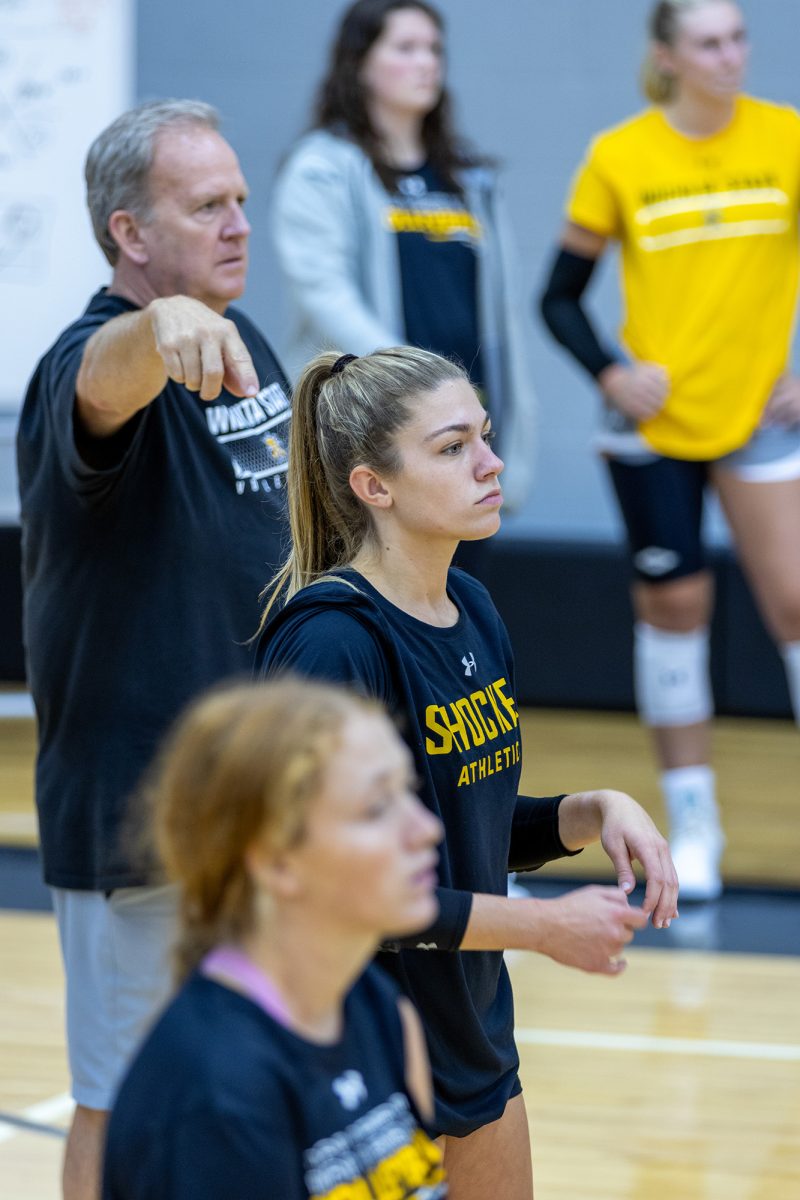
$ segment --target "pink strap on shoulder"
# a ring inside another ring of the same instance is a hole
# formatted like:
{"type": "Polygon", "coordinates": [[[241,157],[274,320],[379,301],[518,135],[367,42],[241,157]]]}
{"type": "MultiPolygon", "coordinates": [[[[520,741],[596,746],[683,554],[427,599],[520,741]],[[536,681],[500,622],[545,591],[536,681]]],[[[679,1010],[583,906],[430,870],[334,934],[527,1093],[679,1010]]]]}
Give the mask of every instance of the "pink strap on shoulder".
{"type": "Polygon", "coordinates": [[[237,984],[243,993],[280,1024],[286,1027],[291,1027],[291,1018],[285,1004],[269,977],[239,949],[230,945],[221,945],[209,952],[201,962],[200,971],[208,977],[222,976],[237,984]]]}

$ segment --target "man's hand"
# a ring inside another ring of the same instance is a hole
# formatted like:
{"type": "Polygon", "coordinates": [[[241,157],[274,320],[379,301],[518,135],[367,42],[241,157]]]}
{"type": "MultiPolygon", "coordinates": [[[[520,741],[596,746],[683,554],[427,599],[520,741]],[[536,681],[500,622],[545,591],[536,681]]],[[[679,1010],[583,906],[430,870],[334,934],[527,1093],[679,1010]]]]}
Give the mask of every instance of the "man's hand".
{"type": "Polygon", "coordinates": [[[259,386],[252,360],[233,322],[221,316],[201,302],[183,295],[154,299],[145,308],[117,316],[100,327],[87,342],[76,382],[76,409],[85,430],[94,437],[111,436],[162,392],[169,378],[183,384],[207,402],[216,398],[224,386],[237,396],[255,396],[259,386]]]}
{"type": "Polygon", "coordinates": [[[655,363],[637,362],[630,365],[613,363],[600,372],[597,381],[608,402],[625,416],[637,422],[653,418],[662,408],[668,395],[670,386],[668,373],[664,367],[655,363]]]}
{"type": "Polygon", "coordinates": [[[800,380],[798,376],[787,373],[779,378],[769,398],[762,415],[761,427],[778,426],[790,427],[800,424],[800,380]]]}
{"type": "Polygon", "coordinates": [[[255,395],[260,387],[251,357],[232,321],[217,314],[200,301],[184,296],[155,299],[148,307],[150,314],[155,347],[162,360],[168,377],[200,395],[201,400],[210,401],[216,398],[224,387],[233,394],[242,397],[255,395]]]}

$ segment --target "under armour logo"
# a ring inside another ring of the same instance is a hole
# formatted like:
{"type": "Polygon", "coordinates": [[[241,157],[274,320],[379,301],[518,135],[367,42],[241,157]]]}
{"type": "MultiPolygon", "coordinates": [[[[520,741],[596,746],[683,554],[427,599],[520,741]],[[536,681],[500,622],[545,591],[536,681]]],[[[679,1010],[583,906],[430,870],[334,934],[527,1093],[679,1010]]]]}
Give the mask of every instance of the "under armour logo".
{"type": "Polygon", "coordinates": [[[332,1082],[332,1089],[345,1109],[354,1111],[367,1097],[367,1089],[361,1073],[356,1070],[347,1070],[332,1082]]]}
{"type": "Polygon", "coordinates": [[[397,189],[400,194],[415,198],[427,194],[427,186],[424,179],[418,175],[410,175],[399,179],[397,182],[397,189]]]}
{"type": "Polygon", "coordinates": [[[464,656],[461,661],[465,668],[465,675],[469,677],[472,675],[476,668],[476,662],[473,654],[470,652],[469,654],[464,656]]]}
{"type": "Polygon", "coordinates": [[[436,942],[426,943],[421,943],[417,944],[415,948],[418,950],[437,950],[438,946],[436,942]]]}

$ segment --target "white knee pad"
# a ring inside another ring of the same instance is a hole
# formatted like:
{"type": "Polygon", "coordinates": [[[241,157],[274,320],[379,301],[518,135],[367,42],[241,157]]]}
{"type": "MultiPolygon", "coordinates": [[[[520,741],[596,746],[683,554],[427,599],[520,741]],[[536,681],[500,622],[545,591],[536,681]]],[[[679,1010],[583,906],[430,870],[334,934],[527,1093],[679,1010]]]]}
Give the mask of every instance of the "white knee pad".
{"type": "Polygon", "coordinates": [[[713,702],[708,668],[710,632],[707,627],[686,633],[661,630],[643,622],[637,622],[634,627],[634,681],[637,709],[643,722],[654,727],[689,725],[706,721],[713,715],[713,702]]]}
{"type": "Polygon", "coordinates": [[[785,667],[795,721],[800,727],[800,641],[784,644],[782,648],[782,654],[785,667]]]}

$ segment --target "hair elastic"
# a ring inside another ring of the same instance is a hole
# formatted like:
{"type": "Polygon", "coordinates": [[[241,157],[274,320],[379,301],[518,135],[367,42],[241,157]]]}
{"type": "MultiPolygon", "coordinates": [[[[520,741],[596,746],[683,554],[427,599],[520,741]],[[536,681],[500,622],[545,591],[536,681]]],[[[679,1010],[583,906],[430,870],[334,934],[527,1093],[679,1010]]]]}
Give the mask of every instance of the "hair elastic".
{"type": "Polygon", "coordinates": [[[333,364],[330,372],[331,376],[339,374],[348,364],[358,358],[358,356],[353,354],[343,354],[333,364]]]}

